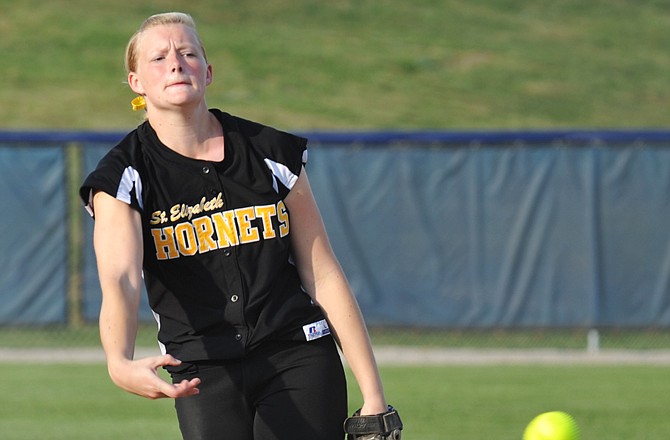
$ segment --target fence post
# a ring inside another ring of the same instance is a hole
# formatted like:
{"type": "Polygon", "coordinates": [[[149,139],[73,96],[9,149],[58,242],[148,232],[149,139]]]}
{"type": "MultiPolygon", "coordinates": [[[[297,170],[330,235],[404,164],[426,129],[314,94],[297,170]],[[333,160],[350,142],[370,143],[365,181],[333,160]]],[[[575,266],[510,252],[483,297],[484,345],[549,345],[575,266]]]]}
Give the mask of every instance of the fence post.
{"type": "Polygon", "coordinates": [[[69,327],[78,328],[84,326],[84,320],[82,310],[83,297],[82,292],[82,266],[84,239],[82,216],[81,212],[82,208],[77,191],[82,181],[83,171],[82,145],[75,142],[65,144],[65,159],[67,186],[68,207],[67,211],[68,225],[68,275],[67,322],[69,327]]]}

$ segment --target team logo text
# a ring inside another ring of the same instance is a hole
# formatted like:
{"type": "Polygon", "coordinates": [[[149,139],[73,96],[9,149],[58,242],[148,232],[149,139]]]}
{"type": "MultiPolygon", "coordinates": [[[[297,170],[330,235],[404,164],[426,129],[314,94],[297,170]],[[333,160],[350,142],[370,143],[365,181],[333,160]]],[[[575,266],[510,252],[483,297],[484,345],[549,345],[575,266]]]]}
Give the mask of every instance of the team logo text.
{"type": "Polygon", "coordinates": [[[152,228],[151,233],[155,246],[157,260],[165,260],[205,253],[211,251],[274,238],[287,236],[289,232],[289,216],[283,200],[274,205],[253,206],[224,211],[220,211],[197,217],[196,215],[219,209],[224,205],[220,194],[218,197],[210,200],[203,198],[200,204],[192,206],[186,205],[174,205],[168,212],[158,210],[152,214],[150,225],[159,225],[172,221],[185,220],[170,226],[152,228]]]}

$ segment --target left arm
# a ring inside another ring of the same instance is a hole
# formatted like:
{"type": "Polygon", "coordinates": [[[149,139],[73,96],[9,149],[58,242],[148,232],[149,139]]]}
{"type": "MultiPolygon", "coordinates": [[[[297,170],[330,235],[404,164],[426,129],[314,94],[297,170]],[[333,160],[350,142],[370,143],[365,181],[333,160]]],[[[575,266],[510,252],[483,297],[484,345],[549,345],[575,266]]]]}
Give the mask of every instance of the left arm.
{"type": "Polygon", "coordinates": [[[284,201],[290,212],[291,241],[298,269],[303,285],[315,302],[324,312],[334,335],[358,383],[364,401],[361,414],[378,414],[386,412],[387,408],[382,385],[369,337],[361,312],[347,280],[331,248],[322,219],[312,193],[306,173],[303,169],[297,182],[284,201]]]}

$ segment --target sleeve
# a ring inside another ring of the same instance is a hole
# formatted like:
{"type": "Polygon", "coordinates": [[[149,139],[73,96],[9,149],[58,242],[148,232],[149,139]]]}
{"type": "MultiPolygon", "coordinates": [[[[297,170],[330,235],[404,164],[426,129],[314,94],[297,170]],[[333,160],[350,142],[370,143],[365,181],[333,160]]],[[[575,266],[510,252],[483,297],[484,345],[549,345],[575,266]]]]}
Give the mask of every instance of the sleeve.
{"type": "Polygon", "coordinates": [[[256,150],[260,151],[264,158],[265,163],[272,173],[275,179],[289,192],[294,186],[308,158],[307,139],[287,132],[246,120],[241,120],[240,125],[241,130],[247,135],[256,150]]]}
{"type": "Polygon", "coordinates": [[[142,213],[143,207],[143,185],[138,161],[132,159],[132,155],[125,149],[123,143],[115,147],[101,159],[96,168],[85,179],[79,191],[80,196],[86,209],[93,218],[94,212],[92,200],[95,192],[102,191],[129,205],[142,213]]]}
{"type": "Polygon", "coordinates": [[[275,179],[279,181],[285,187],[287,192],[291,190],[297,181],[304,165],[307,163],[307,156],[306,139],[283,132],[276,132],[277,136],[277,142],[272,142],[270,155],[265,159],[265,163],[271,171],[275,179]]]}

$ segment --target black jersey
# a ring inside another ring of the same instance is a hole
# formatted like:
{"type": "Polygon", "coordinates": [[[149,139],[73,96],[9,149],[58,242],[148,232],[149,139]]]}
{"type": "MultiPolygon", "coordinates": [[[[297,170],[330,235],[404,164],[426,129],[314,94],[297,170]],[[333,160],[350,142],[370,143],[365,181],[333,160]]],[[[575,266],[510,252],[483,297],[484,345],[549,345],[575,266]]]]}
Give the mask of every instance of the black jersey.
{"type": "Polygon", "coordinates": [[[96,169],[86,178],[80,193],[92,215],[91,198],[94,191],[101,190],[126,203],[141,213],[144,248],[143,273],[150,304],[159,325],[158,337],[163,351],[183,360],[224,359],[239,357],[261,342],[270,339],[314,339],[329,333],[323,314],[303,290],[297,271],[291,260],[290,215],[283,200],[294,185],[307,158],[306,139],[215,110],[211,110],[223,126],[225,155],[223,162],[212,162],[187,158],[163,145],[147,121],[128,135],[101,160],[96,169]]]}

